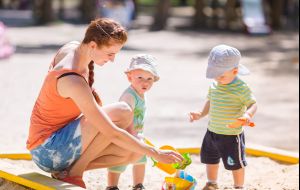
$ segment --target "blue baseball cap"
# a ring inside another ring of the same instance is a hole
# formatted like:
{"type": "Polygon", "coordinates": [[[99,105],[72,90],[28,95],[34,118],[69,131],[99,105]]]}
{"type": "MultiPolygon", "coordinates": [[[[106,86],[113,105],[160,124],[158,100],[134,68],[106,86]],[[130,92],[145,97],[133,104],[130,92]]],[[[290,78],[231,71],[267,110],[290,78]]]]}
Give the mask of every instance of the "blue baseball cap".
{"type": "Polygon", "coordinates": [[[241,75],[246,75],[250,74],[250,72],[244,65],[240,64],[241,54],[236,48],[226,45],[222,44],[222,45],[215,46],[211,51],[209,55],[208,62],[207,70],[206,73],[206,77],[211,79],[219,77],[227,71],[229,71],[235,68],[238,68],[238,74],[241,75]]]}

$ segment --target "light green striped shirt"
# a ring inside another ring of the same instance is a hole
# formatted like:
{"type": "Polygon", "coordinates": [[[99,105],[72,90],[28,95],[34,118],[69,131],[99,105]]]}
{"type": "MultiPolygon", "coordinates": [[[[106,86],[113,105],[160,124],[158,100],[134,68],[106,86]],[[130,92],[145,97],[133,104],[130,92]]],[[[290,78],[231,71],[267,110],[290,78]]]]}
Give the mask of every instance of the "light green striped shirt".
{"type": "Polygon", "coordinates": [[[234,129],[228,128],[227,125],[235,122],[237,118],[241,117],[249,106],[256,102],[256,100],[248,85],[245,82],[238,78],[236,78],[232,83],[225,85],[218,84],[215,80],[212,84],[209,89],[208,98],[210,101],[210,107],[209,116],[210,118],[208,127],[209,131],[219,134],[226,135],[237,135],[243,132],[243,128],[242,127],[234,129]]]}

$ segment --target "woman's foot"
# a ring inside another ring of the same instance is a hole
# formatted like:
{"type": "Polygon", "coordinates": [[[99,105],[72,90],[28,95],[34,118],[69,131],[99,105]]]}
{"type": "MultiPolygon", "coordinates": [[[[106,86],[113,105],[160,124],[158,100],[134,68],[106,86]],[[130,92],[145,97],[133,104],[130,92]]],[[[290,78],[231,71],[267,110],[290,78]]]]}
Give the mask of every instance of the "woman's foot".
{"type": "Polygon", "coordinates": [[[135,185],[132,190],[145,190],[145,186],[144,188],[143,184],[139,183],[140,184],[135,185]]]}
{"type": "Polygon", "coordinates": [[[68,176],[68,172],[66,171],[60,171],[62,172],[52,173],[51,176],[52,178],[65,182],[78,186],[82,187],[82,188],[86,189],[86,186],[82,178],[82,176],[68,176]]]}
{"type": "Polygon", "coordinates": [[[110,186],[112,187],[107,187],[106,190],[118,190],[120,189],[116,186],[110,186]]]}

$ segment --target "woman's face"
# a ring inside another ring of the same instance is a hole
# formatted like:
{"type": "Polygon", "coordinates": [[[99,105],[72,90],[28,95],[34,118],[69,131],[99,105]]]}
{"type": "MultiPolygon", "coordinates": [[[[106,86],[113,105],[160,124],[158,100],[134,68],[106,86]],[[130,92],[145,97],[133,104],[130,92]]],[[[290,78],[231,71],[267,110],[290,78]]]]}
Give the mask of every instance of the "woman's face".
{"type": "Polygon", "coordinates": [[[116,43],[109,46],[103,46],[100,48],[96,45],[97,46],[92,46],[91,54],[91,58],[94,63],[100,66],[102,66],[109,62],[114,62],[115,57],[118,52],[120,51],[123,46],[123,44],[118,44],[116,43]]]}

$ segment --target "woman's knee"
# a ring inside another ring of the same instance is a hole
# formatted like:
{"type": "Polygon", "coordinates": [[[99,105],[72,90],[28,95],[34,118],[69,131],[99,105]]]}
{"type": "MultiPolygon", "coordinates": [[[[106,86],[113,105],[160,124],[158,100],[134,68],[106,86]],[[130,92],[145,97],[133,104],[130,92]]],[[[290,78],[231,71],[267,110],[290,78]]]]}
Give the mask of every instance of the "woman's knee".
{"type": "Polygon", "coordinates": [[[140,160],[144,155],[137,153],[131,153],[129,157],[130,158],[128,158],[130,163],[134,163],[140,160]]]}
{"type": "Polygon", "coordinates": [[[133,111],[132,109],[127,103],[123,102],[118,102],[116,105],[115,109],[110,113],[111,118],[114,123],[121,128],[127,128],[133,121],[133,111]]]}
{"type": "Polygon", "coordinates": [[[132,121],[133,115],[133,111],[131,107],[126,103],[124,102],[120,102],[120,118],[123,120],[127,120],[129,121],[127,122],[132,121]]]}

